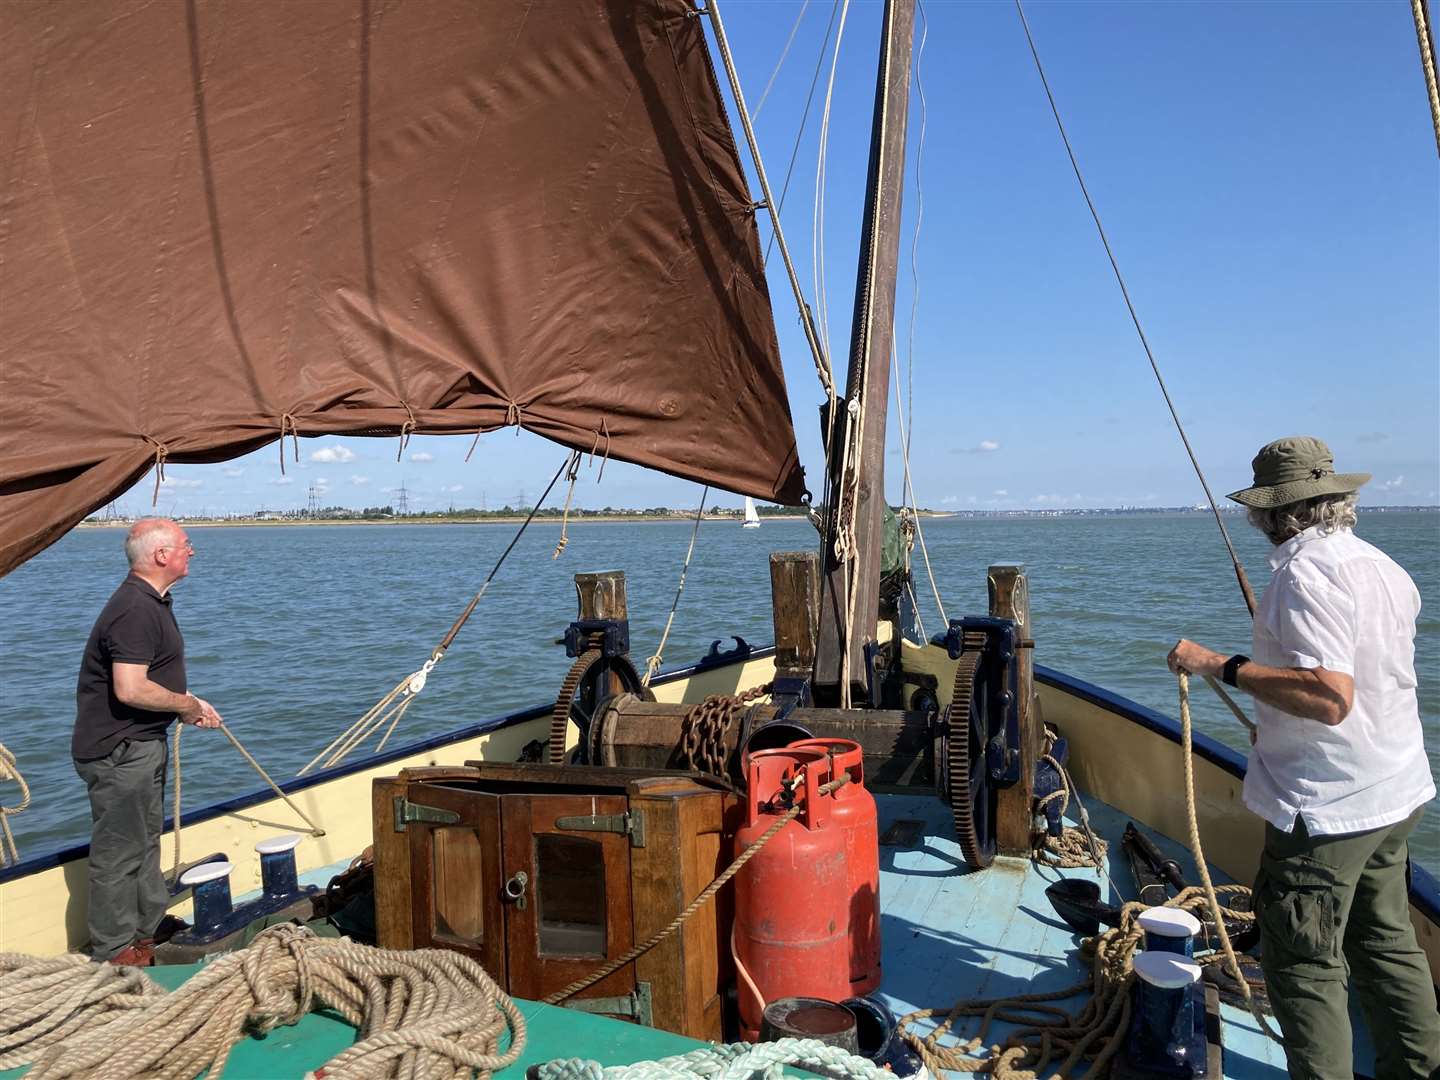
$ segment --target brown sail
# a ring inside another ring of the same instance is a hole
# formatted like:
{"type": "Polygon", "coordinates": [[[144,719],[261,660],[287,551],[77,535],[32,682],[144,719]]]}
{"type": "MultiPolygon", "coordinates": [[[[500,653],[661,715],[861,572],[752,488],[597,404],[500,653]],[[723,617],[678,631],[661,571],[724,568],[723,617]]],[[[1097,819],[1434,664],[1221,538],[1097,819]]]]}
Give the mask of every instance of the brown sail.
{"type": "Polygon", "coordinates": [[[35,554],[160,463],[227,460],[288,434],[474,433],[514,423],[554,441],[754,496],[795,504],[803,489],[751,201],[705,47],[702,22],[686,0],[424,0],[117,1],[105,4],[0,4],[0,573],[35,554]]]}

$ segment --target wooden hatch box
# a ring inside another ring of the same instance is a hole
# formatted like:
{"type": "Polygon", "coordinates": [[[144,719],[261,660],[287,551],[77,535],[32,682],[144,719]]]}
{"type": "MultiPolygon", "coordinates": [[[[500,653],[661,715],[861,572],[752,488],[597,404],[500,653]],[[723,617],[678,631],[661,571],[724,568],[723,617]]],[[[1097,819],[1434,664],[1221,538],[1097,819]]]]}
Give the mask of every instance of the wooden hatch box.
{"type": "MultiPolygon", "coordinates": [[[[681,773],[545,765],[471,762],[464,767],[405,769],[397,776],[373,781],[377,939],[384,948],[444,947],[473,956],[510,995],[538,1000],[589,974],[662,929],[725,868],[741,808],[733,795],[681,773]]],[[[703,1040],[722,1040],[722,988],[733,979],[728,946],[732,906],[728,886],[668,940],[565,1003],[570,1007],[616,1016],[703,1040]]]]}

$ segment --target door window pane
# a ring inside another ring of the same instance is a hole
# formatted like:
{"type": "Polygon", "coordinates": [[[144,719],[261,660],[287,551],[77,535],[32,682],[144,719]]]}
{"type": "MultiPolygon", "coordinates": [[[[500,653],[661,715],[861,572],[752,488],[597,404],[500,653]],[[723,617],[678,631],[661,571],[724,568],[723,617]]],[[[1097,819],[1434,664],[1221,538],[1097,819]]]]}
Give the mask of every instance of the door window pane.
{"type": "Polygon", "coordinates": [[[432,875],[433,933],[436,938],[443,937],[474,944],[483,943],[483,911],[484,899],[480,837],[476,830],[460,828],[437,828],[432,831],[432,875]]]}
{"type": "Polygon", "coordinates": [[[605,869],[602,846],[596,841],[563,835],[545,834],[535,838],[536,893],[538,905],[539,945],[541,955],[588,956],[605,957],[607,945],[605,869]]]}

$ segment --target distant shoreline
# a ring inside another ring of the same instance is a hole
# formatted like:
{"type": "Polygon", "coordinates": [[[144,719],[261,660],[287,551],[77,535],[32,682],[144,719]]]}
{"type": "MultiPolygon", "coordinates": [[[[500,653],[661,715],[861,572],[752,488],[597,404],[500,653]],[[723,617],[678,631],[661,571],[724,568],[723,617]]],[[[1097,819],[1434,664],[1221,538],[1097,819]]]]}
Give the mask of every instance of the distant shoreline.
{"type": "MultiPolygon", "coordinates": [[[[519,524],[527,520],[524,514],[478,518],[462,516],[413,516],[382,518],[277,518],[200,519],[178,518],[188,527],[269,527],[447,525],[519,524]]],[[[1108,509],[1053,509],[981,511],[919,511],[919,517],[929,520],[953,518],[978,519],[1049,519],[1059,517],[1136,517],[1166,514],[1210,514],[1209,509],[1176,507],[1159,509],[1126,508],[1108,509]]],[[[694,513],[572,515],[569,524],[694,523],[694,513]]],[[[1440,512],[1440,506],[1411,506],[1360,507],[1360,514],[1416,512],[1425,513],[1440,512]]],[[[99,520],[86,518],[76,528],[128,528],[133,519],[99,520]]],[[[762,515],[762,523],[804,522],[808,519],[800,514],[762,515]]],[[[741,524],[739,514],[703,517],[704,523],[741,524]]],[[[561,524],[559,514],[544,514],[535,518],[532,524],[561,524]]],[[[1244,511],[1221,508],[1223,514],[1239,516],[1244,511]]]]}

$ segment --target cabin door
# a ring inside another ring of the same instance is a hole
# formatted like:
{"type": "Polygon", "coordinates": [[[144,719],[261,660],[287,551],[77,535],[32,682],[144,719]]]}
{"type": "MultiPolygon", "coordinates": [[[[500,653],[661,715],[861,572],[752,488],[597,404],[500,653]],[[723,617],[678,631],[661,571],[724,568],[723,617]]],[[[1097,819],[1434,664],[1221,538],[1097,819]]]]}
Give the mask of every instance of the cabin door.
{"type": "MultiPolygon", "coordinates": [[[[629,950],[634,945],[631,915],[630,862],[631,837],[626,831],[628,800],[625,796],[513,795],[502,797],[503,871],[505,875],[508,988],[513,995],[541,1000],[629,950]]],[[[635,988],[633,963],[579,994],[576,998],[627,997],[635,988]]]]}
{"type": "Polygon", "coordinates": [[[414,784],[409,787],[406,831],[410,834],[413,933],[414,947],[446,947],[474,957],[500,986],[506,985],[506,944],[502,892],[505,880],[501,874],[501,817],[499,796],[436,784],[414,784]]]}

